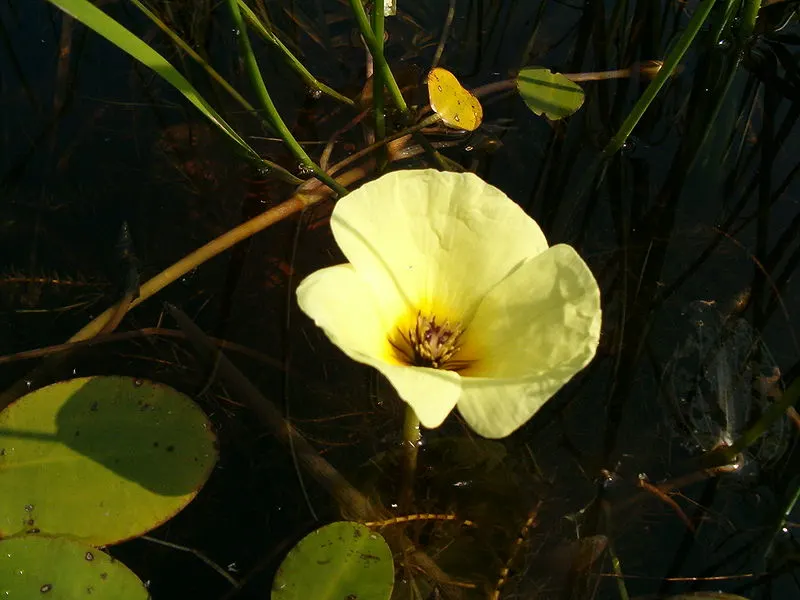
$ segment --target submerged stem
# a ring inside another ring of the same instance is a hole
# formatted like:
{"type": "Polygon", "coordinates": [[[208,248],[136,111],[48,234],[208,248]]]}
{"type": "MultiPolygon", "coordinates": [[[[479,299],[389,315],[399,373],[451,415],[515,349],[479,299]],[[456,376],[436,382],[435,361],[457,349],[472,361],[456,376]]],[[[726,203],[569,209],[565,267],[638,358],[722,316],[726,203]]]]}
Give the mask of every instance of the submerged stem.
{"type": "Polygon", "coordinates": [[[410,510],[413,500],[413,487],[417,464],[419,444],[421,440],[420,421],[413,408],[410,404],[406,404],[403,428],[403,469],[402,484],[399,501],[400,509],[401,513],[410,510]]]}

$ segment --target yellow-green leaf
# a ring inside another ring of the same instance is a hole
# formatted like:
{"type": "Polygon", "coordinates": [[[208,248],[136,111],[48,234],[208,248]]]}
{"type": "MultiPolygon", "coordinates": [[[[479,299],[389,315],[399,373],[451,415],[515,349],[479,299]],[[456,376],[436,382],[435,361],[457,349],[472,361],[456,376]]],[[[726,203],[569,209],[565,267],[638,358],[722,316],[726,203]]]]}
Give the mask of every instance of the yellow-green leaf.
{"type": "Polygon", "coordinates": [[[96,546],[111,544],[143,534],[168,520],[191,501],[208,478],[216,460],[215,437],[206,416],[190,398],[165,385],[127,377],[99,376],[71,379],[42,388],[24,396],[0,412],[0,538],[16,534],[35,532],[74,537],[96,546]]]}
{"type": "Polygon", "coordinates": [[[549,69],[540,67],[528,67],[520,71],[517,77],[517,85],[519,92],[529,109],[539,116],[543,115],[552,120],[557,120],[572,115],[581,107],[584,101],[584,91],[580,86],[559,73],[553,73],[549,69]]]}
{"type": "Polygon", "coordinates": [[[26,535],[0,541],[0,598],[27,599],[33,598],[71,600],[89,597],[93,600],[147,600],[150,596],[144,584],[123,563],[92,547],[70,539],[37,535],[26,535]]]}
{"type": "Polygon", "coordinates": [[[391,550],[381,535],[356,522],[342,521],[328,524],[307,535],[290,551],[277,572],[273,582],[271,600],[341,600],[352,598],[367,600],[389,600],[394,584],[394,567],[391,550]]]}

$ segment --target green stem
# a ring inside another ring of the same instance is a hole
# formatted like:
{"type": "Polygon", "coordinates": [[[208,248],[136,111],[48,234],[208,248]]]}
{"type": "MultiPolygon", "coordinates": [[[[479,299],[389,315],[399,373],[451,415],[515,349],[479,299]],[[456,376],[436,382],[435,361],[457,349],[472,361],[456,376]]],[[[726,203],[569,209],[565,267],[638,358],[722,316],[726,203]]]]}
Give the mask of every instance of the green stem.
{"type": "Polygon", "coordinates": [[[406,404],[403,428],[403,468],[402,485],[400,493],[399,503],[401,512],[409,511],[413,503],[413,487],[416,471],[419,445],[421,440],[420,422],[414,410],[410,404],[406,404]]]}
{"type": "Polygon", "coordinates": [[[740,29],[740,38],[745,39],[751,35],[754,29],[759,11],[763,0],[746,0],[743,13],[740,29]]]}
{"type": "Polygon", "coordinates": [[[664,85],[673,74],[679,66],[681,61],[706,21],[717,0],[703,0],[698,6],[686,29],[678,40],[675,46],[666,58],[662,67],[646,89],[615,135],[609,142],[603,151],[603,156],[608,157],[616,153],[621,148],[664,85]]]}
{"type": "MultiPolygon", "coordinates": [[[[382,73],[373,69],[373,108],[375,123],[375,141],[381,141],[385,136],[385,126],[384,79],[382,73]]],[[[384,38],[384,5],[382,0],[376,0],[374,3],[372,17],[372,30],[378,44],[383,52],[384,38]]],[[[386,149],[383,145],[379,150],[377,156],[378,161],[376,171],[381,174],[386,164],[386,149]]]]}
{"type": "MultiPolygon", "coordinates": [[[[406,126],[412,125],[412,116],[407,106],[397,83],[383,53],[382,36],[379,44],[372,30],[366,13],[360,0],[348,0],[351,6],[361,33],[373,58],[374,64],[383,79],[393,103],[401,113],[406,126]]],[[[446,158],[436,151],[422,134],[417,133],[414,137],[441,170],[464,170],[461,166],[446,158]]]]}
{"type": "Polygon", "coordinates": [[[374,63],[383,78],[388,90],[394,104],[407,120],[410,118],[410,113],[397,83],[385,58],[383,51],[382,36],[380,45],[374,34],[361,0],[349,0],[361,34],[364,39],[373,58],[374,63]]]}
{"type": "Polygon", "coordinates": [[[715,27],[712,28],[710,37],[713,44],[718,44],[722,38],[723,34],[730,26],[735,16],[739,3],[735,0],[724,0],[726,4],[721,17],[718,21],[715,27]]]}
{"type": "Polygon", "coordinates": [[[267,28],[243,0],[238,0],[239,7],[250,25],[267,41],[273,45],[283,54],[291,68],[299,75],[308,86],[321,92],[337,100],[350,106],[355,106],[355,101],[343,95],[316,79],[275,34],[267,28]]]}
{"type": "Polygon", "coordinates": [[[271,122],[296,159],[307,169],[341,196],[346,195],[348,191],[321,169],[307,154],[297,141],[282,119],[269,94],[260,72],[256,58],[251,47],[245,23],[240,12],[237,0],[227,0],[234,26],[237,31],[244,63],[254,89],[271,122]]]}

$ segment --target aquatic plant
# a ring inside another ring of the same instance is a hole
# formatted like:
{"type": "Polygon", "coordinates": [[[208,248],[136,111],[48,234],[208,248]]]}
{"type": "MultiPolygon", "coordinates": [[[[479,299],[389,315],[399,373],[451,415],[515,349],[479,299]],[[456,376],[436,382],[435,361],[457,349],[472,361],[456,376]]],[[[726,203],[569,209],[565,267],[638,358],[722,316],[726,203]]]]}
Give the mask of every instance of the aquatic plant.
{"type": "Polygon", "coordinates": [[[338,202],[331,217],[332,232],[349,263],[316,271],[299,285],[297,295],[300,306],[348,356],[376,368],[385,375],[427,428],[438,427],[455,406],[473,430],[489,438],[505,437],[522,425],[594,356],[600,333],[600,293],[592,273],[570,245],[549,246],[539,226],[503,193],[472,174],[441,173],[430,169],[393,172],[365,185],[338,202]]]}

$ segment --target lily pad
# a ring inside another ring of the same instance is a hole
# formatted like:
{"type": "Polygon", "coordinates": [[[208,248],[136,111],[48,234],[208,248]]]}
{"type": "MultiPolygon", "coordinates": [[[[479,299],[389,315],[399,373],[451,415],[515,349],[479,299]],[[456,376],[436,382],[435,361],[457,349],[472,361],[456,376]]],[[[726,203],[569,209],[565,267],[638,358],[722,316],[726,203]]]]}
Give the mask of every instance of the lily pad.
{"type": "Polygon", "coordinates": [[[46,598],[50,600],[76,600],[84,598],[91,600],[147,600],[150,596],[143,582],[122,563],[92,547],[73,540],[36,535],[27,535],[0,541],[0,598],[46,598]]]}
{"type": "Polygon", "coordinates": [[[549,69],[540,67],[528,67],[521,70],[517,77],[517,85],[519,92],[529,109],[539,116],[543,115],[552,120],[557,120],[572,115],[583,105],[585,93],[580,86],[560,73],[553,73],[549,69]]]}
{"type": "Polygon", "coordinates": [[[209,476],[217,458],[214,435],[206,416],[190,398],[165,385],[127,377],[104,376],[79,378],[56,383],[25,395],[0,413],[0,537],[28,532],[70,536],[94,545],[107,545],[141,535],[171,518],[193,499],[209,476]]]}
{"type": "Polygon", "coordinates": [[[307,535],[291,550],[281,565],[274,579],[271,600],[342,600],[355,597],[360,600],[389,600],[394,582],[394,569],[391,551],[381,535],[356,522],[341,521],[329,524],[307,535]]]}
{"type": "Polygon", "coordinates": [[[446,69],[436,67],[430,71],[427,78],[429,100],[432,110],[441,117],[442,122],[449,127],[469,131],[473,131],[479,127],[483,118],[483,110],[479,100],[469,91],[463,87],[456,77],[446,69]]]}

